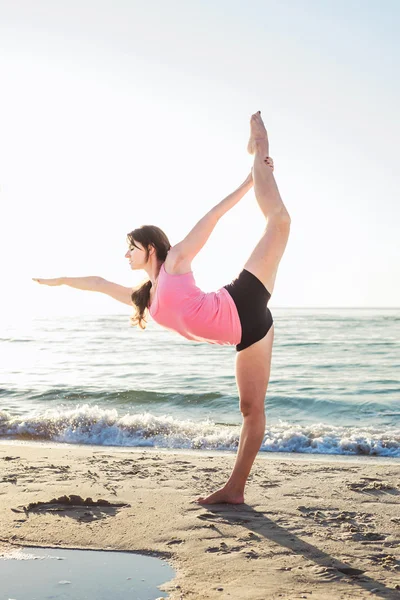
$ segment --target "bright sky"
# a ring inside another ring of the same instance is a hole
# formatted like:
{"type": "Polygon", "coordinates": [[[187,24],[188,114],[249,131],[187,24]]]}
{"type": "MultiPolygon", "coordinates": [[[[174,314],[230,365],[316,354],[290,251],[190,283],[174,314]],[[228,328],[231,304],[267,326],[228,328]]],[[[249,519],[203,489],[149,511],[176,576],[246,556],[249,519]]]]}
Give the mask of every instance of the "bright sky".
{"type": "MultiPolygon", "coordinates": [[[[31,281],[32,277],[99,275],[123,285],[135,285],[146,276],[145,272],[131,272],[124,257],[126,233],[143,224],[155,224],[165,231],[173,245],[180,241],[206,212],[232,191],[247,177],[253,159],[246,153],[250,114],[260,109],[268,130],[277,183],[292,218],[291,236],[279,271],[270,307],[400,307],[399,248],[400,190],[399,159],[399,48],[400,4],[395,0],[382,1],[328,0],[197,0],[152,0],[144,3],[136,0],[1,0],[0,11],[1,135],[0,139],[2,230],[0,241],[3,314],[93,312],[130,312],[129,308],[103,296],[66,288],[47,288],[31,281]]],[[[220,221],[209,241],[193,263],[197,284],[206,291],[216,290],[237,276],[263,231],[264,221],[252,191],[220,221]]]]}

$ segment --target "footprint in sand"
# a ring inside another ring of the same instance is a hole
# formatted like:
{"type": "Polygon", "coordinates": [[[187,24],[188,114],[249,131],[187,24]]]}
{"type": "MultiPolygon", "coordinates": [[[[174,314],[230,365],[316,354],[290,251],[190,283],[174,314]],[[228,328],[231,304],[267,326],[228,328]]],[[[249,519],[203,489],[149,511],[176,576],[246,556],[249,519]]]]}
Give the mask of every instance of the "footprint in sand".
{"type": "Polygon", "coordinates": [[[366,558],[375,564],[381,566],[386,569],[391,570],[396,570],[396,571],[400,570],[400,561],[393,555],[387,554],[383,552],[367,556],[366,558]]]}
{"type": "Polygon", "coordinates": [[[244,553],[246,557],[246,558],[251,559],[258,559],[260,556],[257,552],[251,549],[252,550],[247,551],[244,553]]]}
{"type": "Polygon", "coordinates": [[[298,506],[297,509],[301,512],[303,517],[311,518],[315,521],[325,526],[329,525],[337,527],[340,527],[344,524],[349,524],[354,526],[367,525],[373,521],[374,517],[372,513],[364,513],[353,511],[342,511],[336,508],[312,507],[298,506]]]}
{"type": "Polygon", "coordinates": [[[214,523],[225,524],[231,524],[231,522],[230,521],[225,519],[218,515],[213,513],[204,513],[206,514],[197,515],[197,518],[201,520],[209,521],[210,520],[214,522],[214,523]]]}
{"type": "Polygon", "coordinates": [[[360,541],[361,543],[371,541],[383,541],[387,538],[386,534],[377,533],[373,532],[357,532],[352,535],[352,539],[355,541],[360,541]]]}
{"type": "Polygon", "coordinates": [[[242,542],[255,541],[261,541],[262,538],[252,532],[249,532],[247,537],[245,537],[237,538],[237,540],[242,542]]]}
{"type": "Polygon", "coordinates": [[[257,484],[261,487],[266,488],[278,487],[282,484],[270,481],[263,481],[265,482],[260,482],[257,484]]]}
{"type": "Polygon", "coordinates": [[[223,554],[227,554],[233,552],[238,552],[245,548],[244,546],[231,546],[229,547],[225,542],[221,542],[219,546],[212,546],[208,547],[205,551],[207,552],[223,554]]]}
{"type": "Polygon", "coordinates": [[[10,473],[10,475],[3,477],[3,478],[0,482],[1,483],[8,483],[17,484],[17,476],[15,475],[11,475],[10,473]]]}
{"type": "Polygon", "coordinates": [[[328,582],[339,581],[344,575],[333,567],[317,565],[314,565],[309,568],[311,573],[317,580],[321,580],[328,582]]]}
{"type": "Polygon", "coordinates": [[[309,518],[323,527],[330,528],[338,528],[345,532],[341,539],[351,539],[366,544],[370,542],[381,541],[386,540],[389,534],[371,531],[374,527],[374,515],[370,513],[363,513],[355,511],[340,511],[336,509],[329,509],[321,507],[310,507],[300,506],[296,508],[302,513],[301,517],[309,518]]]}
{"type": "MultiPolygon", "coordinates": [[[[204,513],[206,514],[197,515],[197,518],[203,520],[211,520],[215,523],[218,523],[242,525],[248,523],[252,521],[252,519],[240,518],[235,515],[237,514],[227,513],[227,518],[223,518],[223,517],[217,514],[211,513],[204,513]]],[[[261,518],[262,514],[258,515],[256,513],[255,517],[260,516],[261,518]]]]}
{"type": "Polygon", "coordinates": [[[386,482],[381,481],[381,480],[368,477],[363,477],[364,481],[349,483],[347,487],[351,490],[356,492],[363,493],[375,494],[386,493],[393,495],[400,495],[400,490],[386,482]]]}
{"type": "MultiPolygon", "coordinates": [[[[117,514],[117,509],[131,507],[126,503],[113,503],[103,499],[95,501],[89,497],[84,500],[81,496],[73,495],[50,499],[48,502],[41,502],[31,503],[27,506],[18,507],[27,515],[32,512],[37,514],[52,513],[65,513],[63,516],[74,518],[79,521],[90,521],[103,519],[117,514]],[[86,510],[90,507],[90,511],[86,510]]],[[[22,512],[21,510],[12,508],[13,512],[22,512]]]]}

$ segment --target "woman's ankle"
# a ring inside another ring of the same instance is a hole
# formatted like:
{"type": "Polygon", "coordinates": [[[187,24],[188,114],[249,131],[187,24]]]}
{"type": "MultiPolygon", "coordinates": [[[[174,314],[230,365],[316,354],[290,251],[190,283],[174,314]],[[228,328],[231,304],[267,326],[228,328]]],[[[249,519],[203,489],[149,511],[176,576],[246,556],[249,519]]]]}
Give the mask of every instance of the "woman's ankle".
{"type": "Polygon", "coordinates": [[[263,160],[265,160],[269,155],[269,145],[268,140],[263,139],[259,139],[257,140],[253,140],[254,156],[255,158],[259,158],[263,160]]]}
{"type": "Polygon", "coordinates": [[[224,486],[225,489],[238,494],[242,493],[243,495],[246,483],[247,482],[240,481],[236,481],[233,479],[229,478],[225,485],[224,486]]]}

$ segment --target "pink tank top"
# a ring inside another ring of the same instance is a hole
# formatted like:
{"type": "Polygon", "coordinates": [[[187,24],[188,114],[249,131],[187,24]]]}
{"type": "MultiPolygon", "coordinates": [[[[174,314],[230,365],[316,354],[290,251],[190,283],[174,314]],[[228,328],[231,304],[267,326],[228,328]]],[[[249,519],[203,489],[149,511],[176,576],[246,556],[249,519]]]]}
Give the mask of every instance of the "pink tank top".
{"type": "Polygon", "coordinates": [[[223,345],[236,345],[240,343],[242,332],[240,320],[235,303],[226,288],[221,288],[216,292],[205,293],[196,286],[193,271],[183,274],[167,274],[163,263],[159,273],[156,291],[150,309],[150,314],[156,322],[167,329],[174,331],[191,340],[223,345]]]}

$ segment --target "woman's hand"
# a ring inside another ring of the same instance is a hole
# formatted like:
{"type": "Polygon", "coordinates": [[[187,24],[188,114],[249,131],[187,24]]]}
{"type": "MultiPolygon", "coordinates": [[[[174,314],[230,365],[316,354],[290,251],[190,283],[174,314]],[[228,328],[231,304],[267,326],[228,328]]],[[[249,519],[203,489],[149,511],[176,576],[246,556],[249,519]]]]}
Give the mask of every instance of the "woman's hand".
{"type": "MultiPolygon", "coordinates": [[[[253,185],[254,184],[253,177],[253,166],[251,169],[251,172],[245,181],[245,184],[249,184],[253,185]]],[[[274,170],[274,163],[272,158],[271,157],[267,157],[264,161],[272,170],[273,172],[274,170]]]]}
{"type": "Polygon", "coordinates": [[[41,279],[36,278],[32,278],[32,280],[37,282],[40,284],[48,285],[49,286],[59,286],[63,284],[62,279],[62,278],[41,279]]]}
{"type": "Polygon", "coordinates": [[[274,163],[272,158],[271,157],[267,157],[264,161],[272,170],[273,172],[274,170],[274,163]]]}

